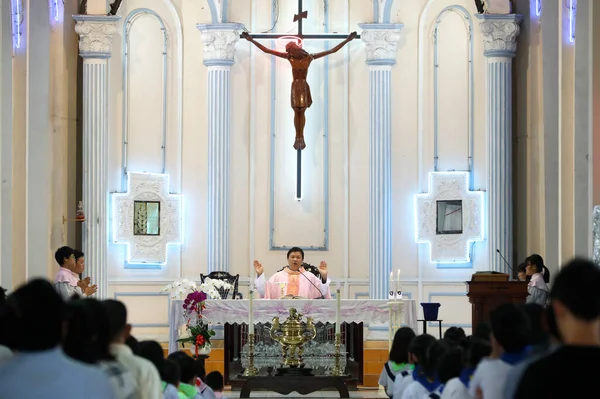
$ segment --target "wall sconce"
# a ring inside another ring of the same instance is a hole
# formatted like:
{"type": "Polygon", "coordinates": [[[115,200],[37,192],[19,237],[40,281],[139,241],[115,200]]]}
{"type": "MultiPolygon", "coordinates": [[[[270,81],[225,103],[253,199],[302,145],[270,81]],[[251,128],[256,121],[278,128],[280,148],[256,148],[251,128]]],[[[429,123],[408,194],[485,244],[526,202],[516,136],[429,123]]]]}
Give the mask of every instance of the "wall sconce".
{"type": "Polygon", "coordinates": [[[12,28],[13,46],[13,50],[21,48],[22,32],[23,15],[23,11],[22,0],[11,0],[11,16],[12,28]]]}
{"type": "Polygon", "coordinates": [[[85,220],[85,215],[83,209],[83,202],[79,200],[76,214],[75,219],[71,219],[65,218],[63,215],[62,221],[63,219],[63,224],[67,222],[84,222],[85,220]]]}

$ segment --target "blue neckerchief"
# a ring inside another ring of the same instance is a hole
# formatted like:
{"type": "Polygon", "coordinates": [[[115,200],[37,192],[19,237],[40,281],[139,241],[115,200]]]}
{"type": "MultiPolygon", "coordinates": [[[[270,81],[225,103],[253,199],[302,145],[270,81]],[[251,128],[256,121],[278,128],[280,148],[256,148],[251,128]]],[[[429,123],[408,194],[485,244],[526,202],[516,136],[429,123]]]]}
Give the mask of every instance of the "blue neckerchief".
{"type": "Polygon", "coordinates": [[[529,345],[519,352],[511,353],[505,352],[501,355],[500,359],[505,362],[511,365],[514,365],[520,362],[529,354],[530,349],[529,345]]]}
{"type": "Polygon", "coordinates": [[[462,371],[459,377],[459,380],[465,385],[468,389],[472,378],[475,371],[475,368],[471,367],[467,368],[462,371]]]}
{"type": "Polygon", "coordinates": [[[439,393],[442,394],[446,384],[441,384],[438,389],[439,393]]]}
{"type": "Polygon", "coordinates": [[[428,392],[432,392],[436,390],[440,386],[440,382],[436,379],[432,381],[424,374],[419,366],[416,366],[413,372],[413,379],[421,384],[428,392]]]}

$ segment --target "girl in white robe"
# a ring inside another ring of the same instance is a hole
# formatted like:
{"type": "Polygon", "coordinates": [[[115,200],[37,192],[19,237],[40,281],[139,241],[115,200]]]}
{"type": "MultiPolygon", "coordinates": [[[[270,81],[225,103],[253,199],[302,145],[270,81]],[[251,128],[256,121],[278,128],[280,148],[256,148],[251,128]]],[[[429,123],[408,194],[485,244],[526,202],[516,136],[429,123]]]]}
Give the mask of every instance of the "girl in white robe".
{"type": "Polygon", "coordinates": [[[394,383],[393,394],[393,399],[402,399],[405,391],[410,384],[415,380],[415,376],[419,374],[420,370],[419,363],[419,359],[424,359],[429,349],[437,340],[432,336],[425,333],[414,338],[409,345],[409,361],[413,364],[415,368],[412,373],[401,379],[396,379],[394,383]]]}
{"type": "Polygon", "coordinates": [[[396,331],[389,355],[389,359],[383,367],[378,383],[384,388],[388,397],[392,398],[394,384],[397,379],[401,379],[408,376],[412,372],[414,365],[410,364],[408,358],[408,348],[412,340],[416,335],[412,329],[407,327],[402,327],[396,331]]]}
{"type": "Polygon", "coordinates": [[[542,257],[540,255],[534,254],[526,259],[526,269],[527,275],[531,277],[528,286],[529,295],[526,300],[526,303],[535,303],[545,307],[547,307],[549,303],[549,289],[547,284],[550,280],[550,274],[548,270],[544,265],[542,257]]]}

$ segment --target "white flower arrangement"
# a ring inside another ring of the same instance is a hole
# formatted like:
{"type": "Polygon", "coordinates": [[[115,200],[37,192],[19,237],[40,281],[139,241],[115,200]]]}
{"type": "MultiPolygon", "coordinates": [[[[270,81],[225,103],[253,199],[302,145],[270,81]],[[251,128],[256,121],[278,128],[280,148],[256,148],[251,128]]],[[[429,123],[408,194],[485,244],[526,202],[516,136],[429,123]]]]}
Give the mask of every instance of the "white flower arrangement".
{"type": "Polygon", "coordinates": [[[203,292],[211,299],[221,299],[218,289],[220,288],[227,289],[233,288],[234,287],[230,284],[221,280],[217,280],[206,278],[204,283],[197,285],[194,281],[187,279],[179,280],[165,286],[161,291],[163,293],[169,293],[171,299],[178,300],[183,300],[192,292],[196,291],[203,292]]]}

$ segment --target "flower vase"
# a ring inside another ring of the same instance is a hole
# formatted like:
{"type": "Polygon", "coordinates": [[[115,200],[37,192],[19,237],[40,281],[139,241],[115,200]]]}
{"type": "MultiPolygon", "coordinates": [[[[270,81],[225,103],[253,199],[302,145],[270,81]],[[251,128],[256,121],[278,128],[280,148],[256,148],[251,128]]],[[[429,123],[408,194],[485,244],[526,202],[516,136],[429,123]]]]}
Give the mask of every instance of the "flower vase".
{"type": "Polygon", "coordinates": [[[211,350],[211,346],[210,344],[206,344],[201,347],[199,346],[197,350],[198,357],[199,356],[207,356],[210,354],[211,350]]]}

